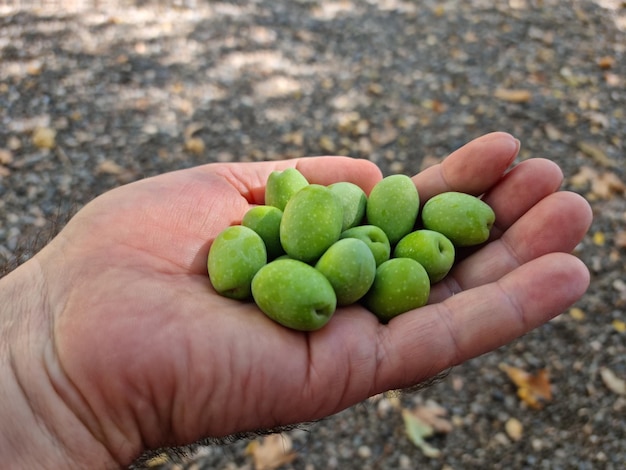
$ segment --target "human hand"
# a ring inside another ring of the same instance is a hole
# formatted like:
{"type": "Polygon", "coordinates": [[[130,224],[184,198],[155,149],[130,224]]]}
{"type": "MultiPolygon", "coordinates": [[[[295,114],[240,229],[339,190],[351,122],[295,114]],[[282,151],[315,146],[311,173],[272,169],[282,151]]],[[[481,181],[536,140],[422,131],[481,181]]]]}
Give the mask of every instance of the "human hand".
{"type": "Polygon", "coordinates": [[[289,330],[268,319],[254,305],[224,298],[212,291],[206,272],[206,258],[211,241],[226,226],[239,222],[250,205],[263,203],[264,183],[270,171],[295,166],[312,182],[323,184],[349,180],[369,191],[381,177],[379,169],[366,160],[332,157],[259,163],[211,164],[149,178],[108,192],[83,208],[45,249],[0,282],[2,297],[11,299],[0,308],[2,333],[9,347],[0,350],[0,373],[15,379],[0,387],[0,422],[19,419],[21,424],[0,434],[2,455],[12,441],[18,462],[71,462],[104,468],[128,464],[146,449],[313,420],[328,416],[379,392],[415,385],[448,368],[507,343],[560,313],[584,293],[590,280],[586,267],[570,253],[590,226],[591,214],[588,204],[577,194],[557,191],[563,175],[554,163],[540,159],[528,160],[507,171],[518,151],[518,143],[507,134],[493,133],[473,141],[439,164],[413,177],[422,201],[448,189],[482,195],[497,214],[491,242],[460,260],[446,280],[433,287],[429,305],[404,314],[383,325],[371,313],[357,305],[340,308],[323,329],[308,333],[289,330]],[[34,439],[29,424],[45,431],[41,441],[34,439]],[[28,287],[33,286],[37,295],[20,302],[28,287]],[[56,461],[41,452],[54,447],[56,461]],[[7,397],[12,399],[13,410],[6,410],[7,397]]]}

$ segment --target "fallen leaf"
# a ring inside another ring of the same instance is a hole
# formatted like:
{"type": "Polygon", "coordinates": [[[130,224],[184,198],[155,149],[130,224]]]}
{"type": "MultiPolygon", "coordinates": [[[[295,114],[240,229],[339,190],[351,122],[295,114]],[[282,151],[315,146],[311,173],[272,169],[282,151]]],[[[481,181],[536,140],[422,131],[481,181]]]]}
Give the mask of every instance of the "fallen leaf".
{"type": "Polygon", "coordinates": [[[192,123],[188,124],[183,133],[185,140],[187,140],[193,137],[195,133],[201,130],[205,127],[203,123],[194,122],[192,123]]]}
{"type": "Polygon", "coordinates": [[[551,386],[549,380],[549,375],[547,369],[541,369],[535,374],[531,374],[521,369],[502,363],[500,367],[508,376],[513,383],[518,387],[517,394],[522,401],[532,408],[537,409],[541,409],[548,402],[552,400],[551,386]]]}
{"type": "Polygon", "coordinates": [[[598,172],[589,166],[581,166],[576,174],[571,177],[569,181],[575,189],[582,189],[586,187],[590,182],[598,176],[598,172]]]}
{"type": "Polygon", "coordinates": [[[327,136],[323,135],[320,139],[319,141],[319,145],[322,150],[330,154],[334,153],[336,149],[336,146],[331,138],[327,136]]]}
{"type": "Polygon", "coordinates": [[[604,56],[599,58],[597,62],[600,68],[605,70],[608,69],[612,68],[615,62],[615,59],[611,56],[604,56]]]}
{"type": "Polygon", "coordinates": [[[591,190],[593,194],[602,199],[608,199],[617,194],[621,194],[626,192],[626,186],[615,173],[609,172],[604,172],[592,181],[591,190]]]}
{"type": "Polygon", "coordinates": [[[569,315],[574,319],[577,321],[581,321],[585,319],[585,314],[583,310],[577,307],[574,307],[569,310],[569,315]]]}
{"type": "Polygon", "coordinates": [[[27,66],[26,70],[29,75],[36,76],[41,74],[43,70],[43,63],[37,61],[31,63],[27,66]]]}
{"type": "Polygon", "coordinates": [[[165,453],[161,453],[151,458],[147,461],[146,461],[144,465],[149,468],[156,467],[158,467],[166,465],[170,461],[167,454],[165,453]]]}
{"type": "Polygon", "coordinates": [[[56,131],[53,129],[45,127],[39,127],[34,130],[32,136],[32,141],[34,145],[38,148],[43,149],[52,149],[56,144],[55,140],[56,136],[56,131]]]}
{"type": "Polygon", "coordinates": [[[626,282],[619,278],[615,279],[612,283],[612,287],[616,290],[621,293],[626,294],[626,282]]]}
{"type": "Polygon", "coordinates": [[[562,140],[563,135],[561,131],[555,126],[549,123],[548,123],[544,126],[544,130],[545,132],[547,137],[552,141],[558,141],[562,140]]]}
{"type": "Polygon", "coordinates": [[[398,130],[388,121],[384,125],[383,129],[377,130],[373,130],[371,134],[372,141],[376,147],[383,147],[391,143],[397,139],[399,134],[398,130]]]}
{"type": "Polygon", "coordinates": [[[22,147],[22,143],[20,139],[18,137],[14,136],[9,136],[8,140],[7,141],[7,148],[10,150],[14,150],[12,151],[18,150],[22,147]]]}
{"type": "Polygon", "coordinates": [[[291,439],[287,434],[275,433],[253,441],[246,447],[245,453],[253,458],[254,466],[255,470],[273,470],[278,468],[293,461],[297,455],[292,449],[293,444],[291,439]]]}
{"type": "Polygon", "coordinates": [[[589,187],[590,195],[596,198],[605,199],[609,199],[618,194],[626,193],[626,186],[615,173],[607,171],[600,173],[594,169],[588,166],[582,166],[576,174],[571,177],[569,181],[575,189],[582,190],[589,187]]]}
{"type": "Polygon", "coordinates": [[[603,166],[608,167],[612,167],[617,166],[617,163],[606,155],[606,153],[598,146],[594,144],[587,142],[582,141],[578,143],[578,148],[586,155],[593,159],[597,163],[603,166]]]}
{"type": "Polygon", "coordinates": [[[424,455],[430,458],[439,458],[442,454],[440,450],[430,445],[425,439],[432,436],[435,433],[433,427],[423,421],[413,413],[406,409],[402,409],[402,415],[405,427],[405,431],[410,441],[421,450],[424,455]]]}
{"type": "Polygon", "coordinates": [[[13,161],[13,153],[8,149],[6,149],[0,148],[0,165],[8,165],[12,163],[13,161]]]}
{"type": "Polygon", "coordinates": [[[598,231],[593,234],[593,241],[594,245],[599,246],[604,246],[606,238],[604,233],[599,231],[598,231]]]}
{"type": "Polygon", "coordinates": [[[367,92],[373,95],[378,96],[382,95],[384,91],[384,90],[383,86],[377,83],[370,83],[367,88],[367,92]]]}
{"type": "Polygon", "coordinates": [[[205,143],[201,138],[197,137],[192,137],[185,140],[184,145],[185,150],[190,153],[196,155],[200,155],[204,152],[205,148],[205,143]]]}
{"type": "Polygon", "coordinates": [[[619,320],[616,319],[612,321],[612,325],[615,330],[619,333],[623,333],[626,332],[626,322],[619,320]]]}
{"type": "Polygon", "coordinates": [[[521,422],[515,418],[511,418],[506,421],[505,426],[505,430],[507,434],[512,440],[516,442],[522,439],[523,431],[523,426],[521,422]]]}
{"type": "Polygon", "coordinates": [[[617,247],[624,248],[626,248],[626,231],[621,231],[616,234],[616,235],[614,240],[617,247]]]}
{"type": "Polygon", "coordinates": [[[532,98],[532,94],[530,91],[521,89],[505,89],[501,88],[494,91],[494,97],[504,101],[515,103],[525,103],[529,102],[532,98]]]}
{"type": "Polygon", "coordinates": [[[590,112],[587,116],[591,124],[595,127],[604,128],[608,128],[610,124],[610,120],[609,116],[601,112],[590,112]]]}
{"type": "Polygon", "coordinates": [[[453,426],[447,418],[447,410],[432,400],[429,400],[426,404],[417,407],[411,412],[419,419],[432,427],[434,432],[439,433],[448,433],[453,430],[453,426]]]}
{"type": "Polygon", "coordinates": [[[605,367],[600,369],[600,375],[606,387],[611,391],[619,395],[626,395],[626,381],[616,376],[614,372],[607,368],[605,367]]]}
{"type": "Polygon", "coordinates": [[[614,73],[607,72],[604,77],[607,84],[608,85],[612,87],[620,86],[620,82],[621,82],[620,76],[614,73]]]}
{"type": "Polygon", "coordinates": [[[114,161],[109,159],[104,160],[97,166],[96,171],[97,174],[103,174],[120,175],[126,171],[124,168],[114,161]]]}
{"type": "Polygon", "coordinates": [[[509,0],[509,5],[512,9],[516,9],[519,10],[528,8],[528,4],[527,4],[526,0],[509,0]]]}
{"type": "Polygon", "coordinates": [[[292,144],[299,147],[303,146],[304,142],[304,134],[300,131],[296,131],[285,134],[281,138],[281,142],[287,144],[292,144]]]}
{"type": "Polygon", "coordinates": [[[104,159],[96,168],[96,174],[106,174],[115,176],[118,181],[122,183],[127,183],[131,181],[135,178],[135,174],[133,171],[123,167],[114,161],[110,159],[104,159]]]}

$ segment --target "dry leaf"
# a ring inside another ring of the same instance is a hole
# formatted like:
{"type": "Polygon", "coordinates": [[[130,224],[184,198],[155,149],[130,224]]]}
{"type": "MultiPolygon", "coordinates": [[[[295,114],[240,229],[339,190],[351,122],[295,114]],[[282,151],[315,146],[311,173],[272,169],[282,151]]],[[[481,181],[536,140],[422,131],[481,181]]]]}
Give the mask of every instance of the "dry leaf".
{"type": "Polygon", "coordinates": [[[0,165],[8,165],[12,163],[13,161],[13,154],[10,150],[6,149],[0,148],[0,165]]]}
{"type": "Polygon", "coordinates": [[[165,453],[161,453],[149,459],[144,465],[149,468],[155,467],[159,467],[165,465],[170,461],[167,454],[165,453]]]}
{"type": "Polygon", "coordinates": [[[609,172],[604,172],[592,181],[592,185],[591,190],[593,194],[603,199],[608,199],[617,194],[623,194],[626,190],[626,186],[615,173],[609,172]]]}
{"type": "Polygon", "coordinates": [[[615,330],[619,333],[623,333],[626,332],[626,322],[619,320],[616,319],[612,321],[612,325],[615,330]]]}
{"type": "Polygon", "coordinates": [[[391,143],[397,139],[399,134],[398,130],[389,122],[386,122],[382,130],[372,130],[371,137],[372,141],[376,147],[383,147],[391,143]]]}
{"type": "Polygon", "coordinates": [[[587,166],[582,166],[577,173],[570,178],[570,184],[576,189],[582,189],[586,187],[593,179],[597,178],[598,174],[596,170],[591,167],[587,166]]]}
{"type": "Polygon", "coordinates": [[[12,135],[11,137],[10,135],[7,141],[7,146],[9,150],[13,150],[14,151],[18,150],[22,147],[22,143],[20,139],[17,137],[12,135]]]}
{"type": "Polygon", "coordinates": [[[415,445],[422,451],[424,455],[430,458],[439,458],[441,455],[441,451],[427,443],[425,439],[432,436],[435,433],[433,427],[423,421],[413,413],[406,409],[402,409],[402,415],[407,436],[411,441],[415,445]]]}
{"type": "Polygon", "coordinates": [[[597,62],[600,68],[605,69],[603,70],[609,69],[614,66],[615,60],[612,56],[604,56],[600,58],[599,58],[597,62]]]}
{"type": "Polygon", "coordinates": [[[530,91],[521,89],[504,89],[500,88],[495,90],[494,95],[498,99],[514,103],[525,103],[529,102],[532,98],[532,94],[530,91]]]}
{"type": "Polygon", "coordinates": [[[336,151],[336,147],[333,141],[330,137],[323,135],[320,139],[319,141],[319,145],[321,149],[325,152],[332,154],[336,151]]]}
{"type": "Polygon", "coordinates": [[[588,142],[580,141],[582,142],[578,142],[578,148],[586,155],[590,157],[597,163],[603,166],[608,167],[612,167],[617,166],[617,163],[606,155],[602,149],[596,145],[588,142]]]}
{"type": "Polygon", "coordinates": [[[377,96],[379,96],[383,94],[384,90],[383,86],[377,83],[372,83],[368,85],[367,90],[368,93],[377,96]]]}
{"type": "Polygon", "coordinates": [[[606,82],[608,86],[615,87],[620,86],[620,82],[621,82],[620,76],[614,73],[611,73],[607,72],[604,77],[606,82]]]}
{"type": "Polygon", "coordinates": [[[626,381],[617,377],[609,368],[604,367],[600,369],[600,373],[602,380],[607,388],[613,392],[619,395],[626,395],[626,381]]]}
{"type": "Polygon", "coordinates": [[[417,407],[411,412],[417,417],[424,422],[432,427],[434,432],[441,433],[448,433],[452,431],[453,427],[449,420],[446,418],[447,414],[447,410],[430,399],[426,404],[417,407]]]}
{"type": "Polygon", "coordinates": [[[288,435],[277,433],[266,436],[261,439],[257,439],[248,444],[245,451],[246,455],[252,456],[255,470],[273,470],[291,462],[295,459],[297,454],[292,449],[292,440],[288,435]]]}
{"type": "Polygon", "coordinates": [[[547,137],[552,141],[561,141],[563,136],[562,133],[558,128],[553,125],[549,123],[548,123],[544,126],[544,130],[545,132],[547,137]]]}
{"type": "Polygon", "coordinates": [[[195,133],[201,130],[205,127],[204,124],[195,122],[194,123],[190,123],[185,129],[183,133],[185,140],[187,140],[193,137],[195,133]]]}
{"type": "Polygon", "coordinates": [[[513,383],[518,387],[517,394],[521,400],[534,409],[541,409],[548,402],[552,401],[552,396],[548,373],[546,369],[541,369],[535,374],[531,374],[521,369],[504,364],[500,364],[500,369],[504,371],[513,383]]]}
{"type": "Polygon", "coordinates": [[[569,310],[569,315],[574,319],[577,321],[581,321],[585,319],[585,314],[583,310],[577,307],[574,307],[569,310]]]}
{"type": "Polygon", "coordinates": [[[32,139],[33,143],[37,148],[44,149],[52,149],[55,145],[56,130],[44,127],[39,127],[33,130],[32,139]]]}
{"type": "Polygon", "coordinates": [[[122,183],[127,183],[131,181],[135,178],[135,173],[131,170],[124,168],[114,161],[110,159],[105,159],[97,166],[96,170],[96,174],[106,174],[115,176],[118,181],[122,183]]]}
{"type": "Polygon", "coordinates": [[[621,231],[616,234],[614,241],[616,246],[622,248],[626,248],[626,231],[621,231]]]}
{"type": "Polygon", "coordinates": [[[575,175],[571,177],[569,181],[575,189],[581,190],[589,186],[591,195],[597,198],[604,199],[609,199],[615,195],[626,192],[626,186],[614,172],[606,172],[600,173],[594,169],[588,166],[582,166],[575,175]]]}
{"type": "Polygon", "coordinates": [[[281,142],[287,144],[291,144],[295,145],[299,147],[303,146],[304,142],[304,134],[300,131],[295,131],[286,134],[281,137],[281,142]]]}
{"type": "Polygon", "coordinates": [[[186,151],[192,154],[196,155],[200,155],[204,152],[205,148],[205,143],[201,138],[197,137],[192,137],[185,140],[184,147],[186,151]]]}
{"type": "Polygon", "coordinates": [[[606,237],[605,236],[604,232],[602,232],[598,231],[593,234],[593,241],[594,245],[599,246],[604,246],[606,237]]]}
{"type": "Polygon", "coordinates": [[[514,418],[511,418],[506,421],[505,426],[505,430],[507,434],[513,441],[517,442],[522,438],[523,432],[523,427],[522,423],[518,420],[514,418]]]}
{"type": "Polygon", "coordinates": [[[36,61],[37,62],[32,62],[27,66],[26,70],[29,75],[36,76],[41,74],[43,70],[43,63],[36,61]]]}
{"type": "Polygon", "coordinates": [[[114,161],[109,159],[106,159],[100,163],[97,167],[96,172],[98,174],[103,174],[120,175],[126,171],[124,168],[114,161]]]}

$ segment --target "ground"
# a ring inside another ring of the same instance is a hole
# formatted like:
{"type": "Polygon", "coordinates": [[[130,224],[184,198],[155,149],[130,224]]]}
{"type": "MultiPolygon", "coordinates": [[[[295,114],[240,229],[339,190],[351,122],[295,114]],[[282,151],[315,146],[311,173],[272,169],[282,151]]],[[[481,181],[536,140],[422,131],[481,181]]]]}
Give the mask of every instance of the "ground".
{"type": "MultiPolygon", "coordinates": [[[[422,391],[376,397],[324,421],[285,433],[278,445],[293,451],[283,469],[484,468],[619,469],[626,463],[626,281],[624,277],[626,253],[626,8],[624,2],[607,0],[410,1],[394,0],[262,0],[219,2],[193,0],[173,2],[129,1],[76,1],[15,1],[0,5],[0,254],[9,268],[26,259],[65,218],[92,198],[110,188],[147,176],[212,161],[251,161],[325,154],[343,154],[375,161],[386,173],[412,174],[435,162],[474,137],[495,130],[509,131],[523,142],[519,159],[546,157],[560,164],[565,176],[563,188],[585,195],[595,210],[592,229],[575,251],[591,269],[592,281],[589,291],[571,310],[510,345],[450,370],[445,378],[422,391]],[[440,417],[435,435],[427,439],[433,455],[408,440],[402,410],[440,417]],[[531,398],[547,386],[552,396],[533,409],[531,398]],[[515,384],[505,371],[530,373],[515,384]]],[[[170,452],[140,463],[139,467],[252,469],[264,446],[271,450],[274,441],[252,438],[198,449],[189,460],[170,452]]]]}

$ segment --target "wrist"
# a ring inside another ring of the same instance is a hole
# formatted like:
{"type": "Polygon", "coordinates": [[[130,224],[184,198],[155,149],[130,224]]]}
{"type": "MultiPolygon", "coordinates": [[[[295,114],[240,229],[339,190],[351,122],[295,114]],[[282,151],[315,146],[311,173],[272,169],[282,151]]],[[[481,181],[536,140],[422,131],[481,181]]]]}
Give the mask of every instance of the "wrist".
{"type": "Polygon", "coordinates": [[[27,262],[0,280],[0,453],[11,468],[57,468],[77,466],[92,468],[113,468],[117,467],[106,450],[88,431],[85,425],[67,405],[56,389],[54,376],[57,370],[62,374],[55,358],[51,310],[48,300],[48,287],[38,261],[34,259],[27,262]]]}

